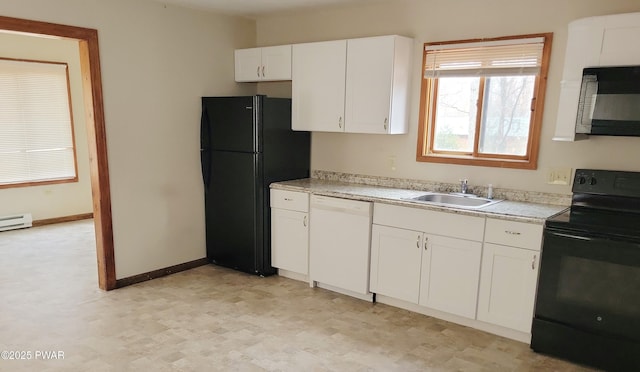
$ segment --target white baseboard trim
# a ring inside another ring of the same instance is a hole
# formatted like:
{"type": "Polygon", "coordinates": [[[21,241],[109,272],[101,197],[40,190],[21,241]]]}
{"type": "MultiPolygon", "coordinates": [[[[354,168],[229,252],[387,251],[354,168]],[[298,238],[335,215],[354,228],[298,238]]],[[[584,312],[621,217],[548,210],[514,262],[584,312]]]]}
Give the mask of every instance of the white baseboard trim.
{"type": "Polygon", "coordinates": [[[304,282],[308,283],[309,282],[308,275],[295,272],[282,269],[278,269],[277,273],[280,276],[295,280],[304,282]]]}
{"type": "Polygon", "coordinates": [[[378,294],[375,301],[381,303],[411,311],[465,326],[483,331],[507,338],[528,344],[530,344],[531,338],[531,334],[491,324],[474,319],[464,317],[432,309],[408,302],[378,294]]]}

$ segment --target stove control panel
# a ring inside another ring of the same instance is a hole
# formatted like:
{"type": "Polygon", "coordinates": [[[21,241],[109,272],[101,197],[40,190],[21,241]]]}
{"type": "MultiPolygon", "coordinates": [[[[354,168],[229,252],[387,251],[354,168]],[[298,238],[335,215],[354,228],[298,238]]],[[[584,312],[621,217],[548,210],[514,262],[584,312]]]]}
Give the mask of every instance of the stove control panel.
{"type": "Polygon", "coordinates": [[[640,197],[640,172],[631,172],[617,171],[599,170],[577,169],[574,179],[572,191],[578,193],[608,195],[635,197],[640,197]]]}

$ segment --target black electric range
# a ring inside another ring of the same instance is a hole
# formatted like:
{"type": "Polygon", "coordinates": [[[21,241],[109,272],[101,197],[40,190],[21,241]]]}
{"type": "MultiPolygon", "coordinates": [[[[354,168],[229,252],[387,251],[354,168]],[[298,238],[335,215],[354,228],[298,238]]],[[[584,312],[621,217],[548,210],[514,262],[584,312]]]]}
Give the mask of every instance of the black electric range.
{"type": "Polygon", "coordinates": [[[553,355],[608,370],[637,370],[640,366],[640,173],[630,172],[578,169],[574,178],[572,204],[569,209],[548,219],[545,225],[531,346],[536,351],[553,355]]]}

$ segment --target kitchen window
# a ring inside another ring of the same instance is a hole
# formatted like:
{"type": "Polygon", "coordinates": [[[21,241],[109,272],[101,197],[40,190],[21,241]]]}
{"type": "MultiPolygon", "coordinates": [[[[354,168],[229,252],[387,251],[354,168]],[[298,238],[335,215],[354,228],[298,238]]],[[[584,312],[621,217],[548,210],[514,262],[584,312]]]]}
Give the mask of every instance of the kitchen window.
{"type": "Polygon", "coordinates": [[[63,63],[0,59],[0,188],[37,185],[77,181],[77,170],[67,64],[63,63]]]}
{"type": "Polygon", "coordinates": [[[422,88],[417,156],[417,161],[526,169],[536,169],[547,73],[551,47],[552,33],[486,39],[430,43],[424,43],[422,88]]]}

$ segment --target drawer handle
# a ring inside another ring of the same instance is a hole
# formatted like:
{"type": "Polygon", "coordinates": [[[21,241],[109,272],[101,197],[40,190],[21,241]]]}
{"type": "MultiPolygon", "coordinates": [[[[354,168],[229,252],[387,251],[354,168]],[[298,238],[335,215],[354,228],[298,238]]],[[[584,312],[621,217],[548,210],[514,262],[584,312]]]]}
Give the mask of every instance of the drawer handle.
{"type": "Polygon", "coordinates": [[[307,218],[309,218],[305,215],[303,219],[303,226],[306,227],[307,227],[307,218]]]}
{"type": "Polygon", "coordinates": [[[292,201],[294,200],[286,197],[283,199],[286,201],[292,201]]]}
{"type": "Polygon", "coordinates": [[[531,263],[532,270],[535,270],[535,264],[537,256],[538,255],[534,255],[533,257],[532,264],[531,263]]]}
{"type": "Polygon", "coordinates": [[[506,233],[510,235],[521,235],[521,233],[519,232],[507,230],[505,230],[505,234],[506,233]]]}

